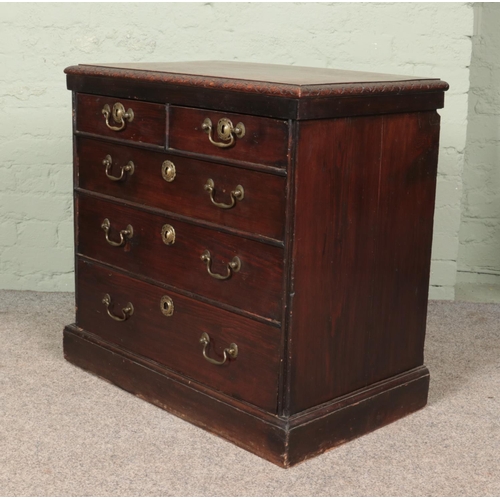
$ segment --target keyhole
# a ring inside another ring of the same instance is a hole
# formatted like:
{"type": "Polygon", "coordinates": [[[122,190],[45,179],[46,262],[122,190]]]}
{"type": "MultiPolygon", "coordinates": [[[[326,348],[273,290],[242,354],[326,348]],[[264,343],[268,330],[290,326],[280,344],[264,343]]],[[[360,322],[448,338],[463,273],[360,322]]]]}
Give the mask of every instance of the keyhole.
{"type": "Polygon", "coordinates": [[[161,305],[160,303],[161,312],[166,316],[172,316],[174,312],[174,304],[172,299],[168,296],[163,296],[161,299],[161,305]]]}

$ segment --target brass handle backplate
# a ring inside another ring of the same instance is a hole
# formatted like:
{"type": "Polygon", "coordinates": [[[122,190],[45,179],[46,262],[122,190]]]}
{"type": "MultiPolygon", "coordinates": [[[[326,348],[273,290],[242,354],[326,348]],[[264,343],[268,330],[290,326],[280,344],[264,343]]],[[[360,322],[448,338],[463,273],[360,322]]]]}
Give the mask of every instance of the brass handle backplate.
{"type": "Polygon", "coordinates": [[[110,174],[110,172],[112,165],[112,157],[107,154],[102,163],[105,167],[105,173],[108,178],[113,181],[120,181],[124,178],[125,174],[133,175],[135,168],[134,164],[131,160],[124,166],[121,167],[121,173],[119,177],[114,176],[110,174]]]}
{"type": "Polygon", "coordinates": [[[111,298],[109,294],[105,294],[101,302],[106,305],[107,314],[114,320],[121,322],[126,321],[129,317],[133,315],[134,311],[133,305],[129,302],[122,310],[122,316],[116,316],[109,310],[111,303],[111,298]]]}
{"type": "Polygon", "coordinates": [[[244,190],[241,185],[237,185],[235,189],[230,192],[231,203],[227,204],[214,201],[215,187],[213,179],[208,179],[204,187],[205,190],[209,192],[211,202],[216,206],[223,209],[229,209],[234,207],[237,201],[240,201],[244,199],[244,190]]]}
{"type": "Polygon", "coordinates": [[[210,343],[210,338],[208,334],[204,332],[201,336],[200,342],[203,346],[203,355],[206,360],[215,365],[221,365],[225,364],[228,358],[235,359],[238,354],[238,348],[235,343],[231,343],[229,347],[224,349],[223,354],[223,361],[218,361],[214,359],[209,357],[206,352],[207,348],[210,343]]]}
{"type": "Polygon", "coordinates": [[[109,219],[105,218],[100,227],[105,231],[106,240],[111,246],[120,247],[126,243],[126,239],[132,238],[133,234],[133,227],[129,224],[125,229],[120,231],[120,241],[116,242],[109,239],[109,232],[111,225],[109,219]]]}
{"type": "Polygon", "coordinates": [[[167,160],[163,162],[161,172],[162,170],[162,175],[163,179],[167,182],[171,182],[175,179],[176,175],[176,169],[174,163],[168,160],[167,160]]]}
{"type": "Polygon", "coordinates": [[[209,251],[205,250],[201,256],[202,261],[206,262],[207,266],[207,271],[210,276],[216,279],[221,280],[226,280],[231,277],[233,272],[238,272],[241,268],[241,260],[236,255],[227,265],[227,269],[228,271],[226,275],[222,275],[215,273],[211,272],[211,255],[209,251]]]}
{"type": "Polygon", "coordinates": [[[246,130],[244,124],[240,122],[234,127],[230,119],[224,118],[220,119],[217,125],[217,134],[220,139],[226,142],[217,142],[212,139],[212,122],[209,117],[204,119],[201,128],[208,134],[209,142],[220,148],[227,148],[232,146],[235,142],[235,138],[243,138],[246,130]]]}
{"type": "Polygon", "coordinates": [[[134,118],[134,112],[130,107],[126,112],[124,106],[118,102],[113,105],[112,111],[108,104],[105,104],[102,110],[102,114],[104,115],[107,127],[114,131],[120,131],[124,129],[127,121],[132,122],[134,118]],[[110,116],[112,116],[114,122],[118,124],[119,126],[110,125],[109,120],[110,116]]]}

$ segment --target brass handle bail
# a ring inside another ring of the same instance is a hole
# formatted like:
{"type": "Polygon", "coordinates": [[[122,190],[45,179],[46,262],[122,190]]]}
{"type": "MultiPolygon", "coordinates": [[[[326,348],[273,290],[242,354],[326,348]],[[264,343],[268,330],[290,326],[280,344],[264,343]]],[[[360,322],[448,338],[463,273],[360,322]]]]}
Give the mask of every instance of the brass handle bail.
{"type": "Polygon", "coordinates": [[[127,121],[132,122],[134,118],[134,112],[130,107],[126,112],[124,106],[118,102],[113,105],[112,111],[108,104],[105,104],[102,110],[102,114],[104,115],[107,127],[114,131],[120,131],[124,129],[127,121]],[[111,115],[114,122],[120,126],[113,126],[108,123],[111,115]]]}
{"type": "Polygon", "coordinates": [[[120,231],[120,241],[116,242],[109,239],[109,233],[111,225],[109,219],[105,218],[100,227],[105,231],[106,240],[111,246],[120,247],[126,243],[126,239],[132,238],[133,234],[133,227],[129,224],[125,229],[120,231]]]}
{"type": "Polygon", "coordinates": [[[217,136],[223,141],[230,141],[228,142],[217,142],[212,139],[212,121],[207,116],[200,127],[208,134],[208,136],[210,143],[220,148],[227,148],[232,146],[235,142],[235,138],[242,138],[246,132],[244,124],[240,122],[234,127],[230,119],[224,118],[220,119],[217,125],[217,136]]]}
{"type": "Polygon", "coordinates": [[[108,315],[114,320],[120,322],[126,321],[128,319],[133,315],[134,309],[132,303],[128,302],[126,306],[122,310],[122,316],[116,316],[110,311],[111,299],[110,295],[106,293],[102,299],[102,303],[106,305],[106,310],[108,315]]]}
{"type": "Polygon", "coordinates": [[[208,274],[212,277],[219,280],[226,280],[231,277],[233,272],[239,272],[241,268],[241,260],[236,255],[227,265],[227,272],[226,276],[211,272],[211,255],[209,251],[205,250],[201,256],[202,261],[206,262],[208,274]]]}
{"type": "Polygon", "coordinates": [[[124,166],[121,167],[121,173],[119,177],[114,176],[110,174],[110,172],[112,165],[112,157],[107,154],[102,163],[105,167],[105,173],[108,178],[113,181],[121,181],[127,173],[131,176],[134,172],[135,168],[134,164],[131,160],[124,166]]]}
{"type": "Polygon", "coordinates": [[[228,358],[233,359],[237,358],[238,352],[238,348],[235,343],[231,343],[229,347],[224,349],[223,354],[223,361],[218,361],[214,359],[209,357],[206,352],[207,348],[210,343],[210,338],[208,334],[204,332],[201,336],[200,342],[203,346],[203,355],[206,360],[215,365],[221,365],[225,364],[228,358]]]}
{"type": "Polygon", "coordinates": [[[213,179],[208,179],[204,187],[205,190],[209,193],[211,202],[216,206],[223,209],[229,209],[235,206],[237,201],[240,201],[244,199],[244,190],[241,185],[237,185],[235,189],[230,192],[231,203],[227,204],[214,201],[215,187],[213,179]]]}

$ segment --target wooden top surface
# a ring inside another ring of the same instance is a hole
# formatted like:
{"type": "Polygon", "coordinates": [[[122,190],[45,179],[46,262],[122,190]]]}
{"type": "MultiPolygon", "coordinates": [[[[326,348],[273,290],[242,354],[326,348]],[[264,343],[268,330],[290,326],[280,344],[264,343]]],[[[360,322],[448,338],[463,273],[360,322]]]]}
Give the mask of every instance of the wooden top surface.
{"type": "Polygon", "coordinates": [[[288,97],[333,96],[363,94],[422,92],[447,90],[448,84],[438,79],[332,69],[250,63],[218,61],[193,61],[187,62],[153,63],[123,63],[82,65],[67,67],[65,72],[70,75],[112,77],[170,84],[194,86],[288,97]]]}

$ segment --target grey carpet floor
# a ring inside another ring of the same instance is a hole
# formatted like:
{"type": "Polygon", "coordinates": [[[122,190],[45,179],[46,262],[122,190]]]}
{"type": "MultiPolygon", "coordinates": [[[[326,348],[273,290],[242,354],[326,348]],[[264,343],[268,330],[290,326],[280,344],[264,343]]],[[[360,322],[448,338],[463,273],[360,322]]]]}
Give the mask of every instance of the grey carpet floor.
{"type": "Polygon", "coordinates": [[[430,302],[425,362],[431,371],[430,401],[426,408],[406,418],[288,470],[281,469],[215,436],[201,430],[71,365],[62,358],[62,326],[73,321],[73,294],[0,291],[0,496],[400,496],[500,496],[500,305],[451,302],[430,302]]]}

